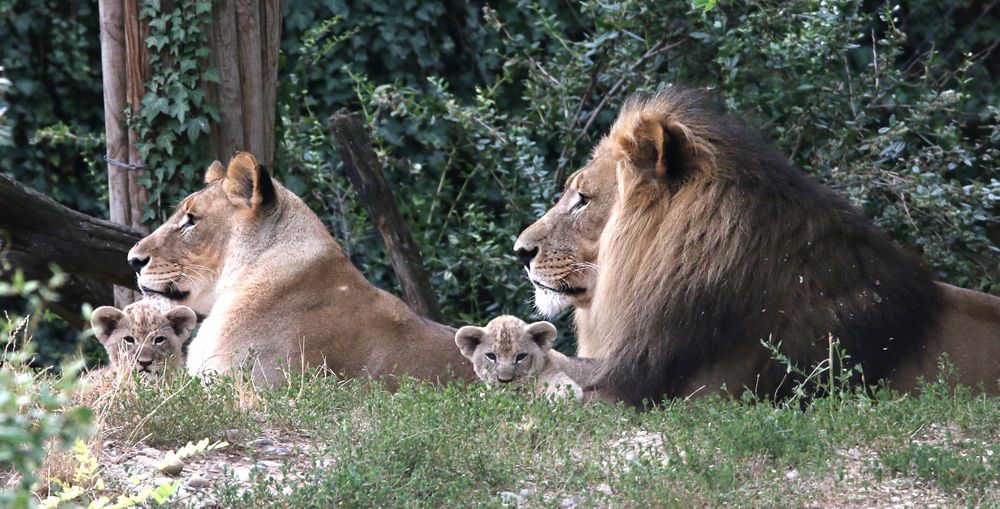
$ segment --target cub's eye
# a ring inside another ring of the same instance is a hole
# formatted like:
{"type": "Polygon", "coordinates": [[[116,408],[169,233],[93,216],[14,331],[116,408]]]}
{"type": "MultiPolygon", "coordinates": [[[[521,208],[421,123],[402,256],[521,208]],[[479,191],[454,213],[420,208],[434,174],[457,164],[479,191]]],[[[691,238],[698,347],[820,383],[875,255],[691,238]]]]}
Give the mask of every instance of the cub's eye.
{"type": "Polygon", "coordinates": [[[515,361],[518,363],[522,361],[527,357],[527,353],[523,352],[516,354],[515,361]]]}
{"type": "Polygon", "coordinates": [[[132,336],[125,336],[123,339],[125,343],[130,344],[134,344],[135,342],[135,338],[132,336]]]}
{"type": "Polygon", "coordinates": [[[187,213],[181,223],[180,227],[182,231],[186,231],[191,229],[196,223],[198,219],[193,214],[187,213]]]}
{"type": "Polygon", "coordinates": [[[487,352],[485,355],[487,359],[493,362],[496,362],[497,359],[495,353],[491,352],[487,352]]]}
{"type": "Polygon", "coordinates": [[[167,339],[163,336],[158,336],[154,338],[154,343],[155,345],[159,345],[163,344],[166,340],[167,339]]]}
{"type": "Polygon", "coordinates": [[[578,198],[579,198],[577,202],[574,206],[574,210],[579,210],[588,205],[591,201],[591,197],[582,193],[578,193],[578,198]]]}

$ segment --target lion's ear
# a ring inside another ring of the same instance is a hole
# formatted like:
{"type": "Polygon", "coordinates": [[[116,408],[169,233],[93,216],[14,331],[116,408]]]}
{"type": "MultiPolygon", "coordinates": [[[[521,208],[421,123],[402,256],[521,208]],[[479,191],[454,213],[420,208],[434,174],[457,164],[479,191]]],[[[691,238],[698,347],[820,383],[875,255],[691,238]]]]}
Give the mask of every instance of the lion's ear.
{"type": "Polygon", "coordinates": [[[229,164],[223,184],[225,190],[231,201],[244,204],[257,211],[262,210],[273,205],[276,199],[276,191],[270,176],[264,167],[258,164],[254,156],[246,152],[240,152],[235,155],[229,164]]]}
{"type": "Polygon", "coordinates": [[[643,116],[636,120],[631,130],[619,134],[616,141],[623,157],[629,162],[629,166],[641,177],[671,185],[681,182],[690,171],[694,156],[689,138],[689,130],[674,119],[643,116]]]}
{"type": "Polygon", "coordinates": [[[467,358],[472,359],[476,349],[481,342],[486,332],[484,328],[473,326],[465,326],[456,331],[455,341],[461,352],[467,358]]]}
{"type": "Polygon", "coordinates": [[[547,350],[552,348],[555,339],[557,335],[557,331],[554,325],[546,321],[539,321],[526,326],[526,332],[535,343],[543,350],[547,350]]]}
{"type": "Polygon", "coordinates": [[[102,344],[106,344],[112,333],[118,325],[124,315],[121,310],[111,306],[102,306],[93,311],[91,318],[91,324],[96,336],[102,344]]]}
{"type": "Polygon", "coordinates": [[[206,184],[210,184],[219,180],[226,176],[226,172],[225,168],[220,161],[217,160],[212,162],[206,172],[204,180],[206,184]]]}
{"type": "Polygon", "coordinates": [[[197,317],[193,310],[185,306],[177,306],[167,312],[165,316],[171,327],[179,339],[183,340],[187,338],[190,334],[197,322],[197,317]]]}

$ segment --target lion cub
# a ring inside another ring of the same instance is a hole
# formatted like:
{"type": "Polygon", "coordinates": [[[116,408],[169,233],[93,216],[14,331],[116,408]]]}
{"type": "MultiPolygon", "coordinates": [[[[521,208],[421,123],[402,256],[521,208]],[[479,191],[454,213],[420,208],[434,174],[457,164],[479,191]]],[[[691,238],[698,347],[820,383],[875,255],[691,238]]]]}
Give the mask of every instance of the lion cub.
{"type": "Polygon", "coordinates": [[[567,363],[564,355],[552,349],[553,342],[556,336],[556,329],[551,323],[544,321],[528,324],[515,316],[503,315],[490,321],[485,327],[465,326],[456,332],[455,341],[464,356],[471,360],[477,376],[489,384],[508,383],[515,385],[533,384],[537,393],[552,397],[572,396],[576,401],[582,401],[583,391],[580,385],[564,372],[563,368],[567,363]]]}
{"type": "Polygon", "coordinates": [[[127,306],[122,310],[109,306],[96,308],[90,320],[97,337],[108,352],[111,372],[121,374],[134,370],[146,377],[157,377],[168,369],[183,366],[183,345],[197,322],[196,314],[188,307],[178,306],[165,311],[166,305],[150,300],[141,300],[127,306]]]}

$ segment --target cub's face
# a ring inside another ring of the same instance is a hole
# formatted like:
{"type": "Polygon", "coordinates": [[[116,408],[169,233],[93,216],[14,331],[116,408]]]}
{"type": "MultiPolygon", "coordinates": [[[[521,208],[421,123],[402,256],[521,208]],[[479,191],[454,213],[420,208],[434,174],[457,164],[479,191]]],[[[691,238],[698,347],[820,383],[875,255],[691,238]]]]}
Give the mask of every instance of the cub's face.
{"type": "Polygon", "coordinates": [[[537,322],[530,325],[515,317],[506,315],[493,319],[485,328],[472,326],[463,327],[456,332],[456,343],[464,356],[471,360],[478,377],[490,384],[508,384],[520,385],[543,369],[547,362],[546,353],[552,346],[556,333],[555,327],[548,322],[537,322]]]}
{"type": "Polygon", "coordinates": [[[226,170],[219,162],[213,163],[205,176],[207,187],[185,198],[167,221],[130,250],[127,261],[137,273],[139,289],[144,293],[162,296],[174,303],[189,306],[199,313],[208,314],[216,299],[215,287],[226,260],[236,255],[233,239],[247,238],[259,226],[261,219],[273,206],[276,196],[273,181],[250,154],[240,153],[235,156],[226,170]]]}
{"type": "Polygon", "coordinates": [[[591,160],[586,166],[569,177],[560,199],[538,220],[523,231],[515,243],[514,249],[535,289],[535,304],[540,313],[549,317],[554,317],[569,307],[588,307],[591,299],[591,292],[596,282],[598,243],[617,196],[616,187],[615,164],[611,155],[611,149],[606,141],[598,145],[591,160]]]}
{"type": "Polygon", "coordinates": [[[183,362],[182,347],[197,322],[195,314],[190,308],[179,306],[164,312],[159,305],[148,301],[139,301],[121,310],[107,305],[94,310],[91,322],[97,336],[107,351],[113,368],[117,372],[135,371],[149,377],[159,376],[170,368],[181,366],[183,362]]]}

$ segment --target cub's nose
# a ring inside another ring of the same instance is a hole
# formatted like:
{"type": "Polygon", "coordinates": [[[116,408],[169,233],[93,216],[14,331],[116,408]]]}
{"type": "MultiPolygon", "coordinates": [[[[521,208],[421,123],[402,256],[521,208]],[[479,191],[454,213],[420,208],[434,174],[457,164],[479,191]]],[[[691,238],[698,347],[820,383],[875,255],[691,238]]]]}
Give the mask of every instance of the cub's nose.
{"type": "Polygon", "coordinates": [[[150,369],[149,369],[153,362],[152,360],[139,360],[137,361],[141,369],[141,371],[150,371],[150,369]]]}
{"type": "Polygon", "coordinates": [[[513,381],[513,377],[511,378],[506,379],[500,378],[498,376],[497,380],[498,382],[506,384],[507,383],[509,383],[513,381]]]}
{"type": "Polygon", "coordinates": [[[149,262],[149,258],[129,257],[127,261],[128,263],[133,269],[138,274],[144,266],[149,262]]]}
{"type": "Polygon", "coordinates": [[[529,267],[531,261],[535,258],[539,251],[538,247],[533,247],[529,248],[525,246],[515,246],[515,253],[518,259],[524,267],[529,267]]]}

